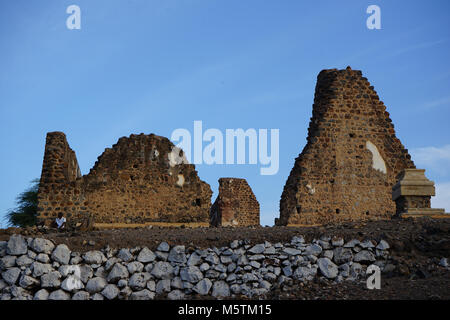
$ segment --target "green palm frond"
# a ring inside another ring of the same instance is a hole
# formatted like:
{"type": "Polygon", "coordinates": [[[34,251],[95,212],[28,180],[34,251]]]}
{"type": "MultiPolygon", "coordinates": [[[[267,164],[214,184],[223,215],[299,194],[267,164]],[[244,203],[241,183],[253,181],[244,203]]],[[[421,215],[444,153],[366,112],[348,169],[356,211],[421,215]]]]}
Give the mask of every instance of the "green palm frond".
{"type": "Polygon", "coordinates": [[[31,186],[19,195],[16,199],[16,208],[10,209],[7,213],[5,217],[6,223],[10,226],[23,227],[32,226],[36,224],[37,220],[37,207],[38,199],[37,197],[39,185],[39,179],[34,179],[31,186]]]}

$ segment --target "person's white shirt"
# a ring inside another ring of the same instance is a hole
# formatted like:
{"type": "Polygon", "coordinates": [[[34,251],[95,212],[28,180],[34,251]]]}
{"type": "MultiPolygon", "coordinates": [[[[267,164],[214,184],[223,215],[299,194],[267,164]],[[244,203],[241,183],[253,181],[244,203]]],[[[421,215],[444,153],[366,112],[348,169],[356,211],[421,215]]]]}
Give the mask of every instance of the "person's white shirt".
{"type": "Polygon", "coordinates": [[[64,217],[63,216],[60,220],[60,218],[56,218],[56,223],[58,228],[59,228],[66,222],[66,218],[64,217]]]}

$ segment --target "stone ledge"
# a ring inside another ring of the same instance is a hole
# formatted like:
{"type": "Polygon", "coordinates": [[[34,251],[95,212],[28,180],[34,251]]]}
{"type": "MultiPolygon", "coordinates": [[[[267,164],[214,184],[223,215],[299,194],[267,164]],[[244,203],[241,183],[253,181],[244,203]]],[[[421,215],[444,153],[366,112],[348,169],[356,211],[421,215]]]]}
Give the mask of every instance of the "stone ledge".
{"type": "Polygon", "coordinates": [[[115,223],[94,223],[94,228],[105,229],[130,228],[137,228],[153,226],[164,227],[179,227],[184,226],[189,228],[208,227],[209,227],[209,223],[201,223],[203,222],[195,223],[175,223],[153,222],[148,222],[150,223],[137,224],[115,223]]]}
{"type": "Polygon", "coordinates": [[[437,208],[438,209],[432,208],[422,208],[414,209],[416,208],[411,208],[407,211],[400,214],[402,218],[415,217],[420,217],[441,218],[450,218],[450,213],[445,213],[445,209],[441,209],[437,208]]]}
{"type": "Polygon", "coordinates": [[[392,191],[392,200],[396,200],[402,196],[435,196],[435,191],[434,182],[426,178],[424,169],[405,169],[402,176],[397,183],[393,186],[392,191]]]}

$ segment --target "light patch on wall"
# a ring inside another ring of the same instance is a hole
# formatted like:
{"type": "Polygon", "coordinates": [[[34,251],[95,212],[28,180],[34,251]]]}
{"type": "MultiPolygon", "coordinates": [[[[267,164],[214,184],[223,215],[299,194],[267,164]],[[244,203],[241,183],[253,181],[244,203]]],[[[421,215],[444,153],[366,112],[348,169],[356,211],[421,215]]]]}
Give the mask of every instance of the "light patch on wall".
{"type": "Polygon", "coordinates": [[[153,149],[151,152],[150,157],[151,160],[156,160],[159,155],[159,151],[157,149],[153,149]]]}
{"type": "Polygon", "coordinates": [[[177,180],[176,184],[181,187],[184,185],[185,180],[183,175],[179,174],[178,176],[178,180],[177,180]]]}
{"type": "Polygon", "coordinates": [[[372,142],[368,141],[366,141],[366,147],[372,154],[372,166],[375,170],[379,170],[385,174],[387,173],[385,162],[382,157],[377,148],[372,142]]]}
{"type": "Polygon", "coordinates": [[[173,146],[171,151],[168,155],[168,158],[170,167],[174,167],[181,164],[189,164],[183,151],[179,148],[175,146],[173,146]]]}
{"type": "Polygon", "coordinates": [[[308,193],[312,195],[315,193],[315,188],[312,187],[311,184],[307,184],[306,186],[308,190],[308,193]]]}

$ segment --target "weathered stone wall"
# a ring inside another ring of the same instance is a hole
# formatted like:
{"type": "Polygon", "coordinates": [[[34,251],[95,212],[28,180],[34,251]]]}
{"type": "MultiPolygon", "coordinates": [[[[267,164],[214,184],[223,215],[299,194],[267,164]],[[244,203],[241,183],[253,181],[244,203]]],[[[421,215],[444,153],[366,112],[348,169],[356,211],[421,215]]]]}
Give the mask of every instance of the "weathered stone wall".
{"type": "Polygon", "coordinates": [[[105,150],[88,174],[81,176],[75,154],[69,147],[64,132],[49,132],[47,136],[42,173],[38,195],[38,213],[41,220],[48,220],[57,216],[62,211],[69,220],[84,220],[87,215],[93,215],[95,223],[136,223],[159,222],[197,222],[208,223],[212,192],[209,185],[199,179],[194,165],[175,162],[176,157],[168,157],[178,151],[168,139],[153,134],[147,135],[143,134],[120,138],[117,144],[105,150]]]}
{"type": "Polygon", "coordinates": [[[250,187],[245,179],[231,178],[219,178],[219,194],[211,208],[210,215],[211,226],[254,226],[260,224],[260,208],[259,203],[256,198],[250,187]]]}
{"type": "Polygon", "coordinates": [[[307,143],[302,152],[298,157],[286,183],[280,200],[280,218],[275,222],[280,225],[293,224],[318,224],[333,221],[345,221],[387,218],[396,212],[395,203],[391,200],[392,189],[402,169],[415,167],[409,154],[395,134],[394,126],[384,105],[367,79],[363,77],[361,71],[351,70],[349,66],[346,70],[324,70],[319,73],[316,86],[312,117],[309,125],[307,143]]]}

